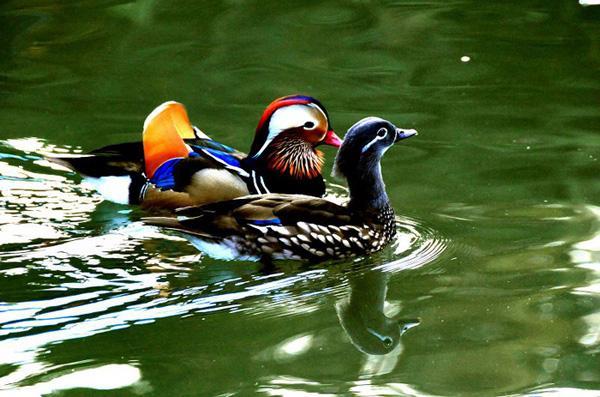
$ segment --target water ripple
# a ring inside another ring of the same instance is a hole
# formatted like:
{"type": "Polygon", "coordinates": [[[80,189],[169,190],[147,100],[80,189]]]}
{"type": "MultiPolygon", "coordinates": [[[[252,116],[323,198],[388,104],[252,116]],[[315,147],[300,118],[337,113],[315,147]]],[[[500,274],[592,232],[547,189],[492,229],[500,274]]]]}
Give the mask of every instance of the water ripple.
{"type": "MultiPolygon", "coordinates": [[[[216,311],[245,312],[249,315],[268,317],[298,316],[318,310],[320,296],[341,296],[348,287],[347,275],[366,266],[388,273],[417,268],[435,260],[445,249],[447,242],[431,229],[410,218],[398,217],[398,237],[393,246],[370,259],[348,263],[333,262],[317,268],[283,262],[277,272],[264,274],[252,264],[216,262],[199,254],[182,238],[165,234],[136,220],[137,212],[102,202],[96,195],[80,186],[72,173],[66,175],[33,153],[43,151],[55,152],[70,149],[52,147],[37,139],[13,140],[0,160],[3,215],[0,232],[4,230],[13,240],[3,240],[5,244],[13,244],[12,249],[1,252],[0,277],[9,278],[15,289],[4,291],[0,307],[0,338],[1,362],[5,364],[30,363],[47,345],[176,316],[205,315],[216,311]],[[18,284],[29,290],[28,299],[19,294],[18,284]]],[[[328,197],[341,201],[345,199],[345,187],[332,185],[328,197]]]]}

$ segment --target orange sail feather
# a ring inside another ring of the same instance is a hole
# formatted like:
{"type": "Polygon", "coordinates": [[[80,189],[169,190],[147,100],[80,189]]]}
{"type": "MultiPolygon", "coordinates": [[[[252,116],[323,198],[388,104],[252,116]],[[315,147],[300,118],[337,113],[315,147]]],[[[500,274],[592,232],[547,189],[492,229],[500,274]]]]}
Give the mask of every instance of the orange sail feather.
{"type": "Polygon", "coordinates": [[[194,132],[185,108],[182,104],[172,101],[164,103],[156,108],[146,119],[144,123],[143,140],[145,168],[146,177],[151,178],[159,167],[167,161],[176,158],[183,158],[188,156],[190,149],[182,139],[194,137],[194,132]]]}

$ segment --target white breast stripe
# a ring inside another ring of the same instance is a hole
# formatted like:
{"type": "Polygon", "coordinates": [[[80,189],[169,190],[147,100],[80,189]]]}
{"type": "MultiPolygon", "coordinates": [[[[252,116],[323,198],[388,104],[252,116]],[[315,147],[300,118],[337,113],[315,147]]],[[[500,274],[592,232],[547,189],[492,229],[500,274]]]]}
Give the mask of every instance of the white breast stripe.
{"type": "Polygon", "coordinates": [[[260,177],[260,180],[261,184],[265,191],[265,193],[271,193],[267,187],[266,186],[265,181],[264,183],[264,179],[261,175],[260,177]]]}
{"type": "Polygon", "coordinates": [[[238,167],[234,166],[231,165],[219,158],[215,156],[208,151],[204,149],[201,149],[202,152],[218,162],[224,165],[226,169],[235,170],[237,173],[243,177],[249,177],[249,174],[244,170],[238,167]]]}
{"type": "Polygon", "coordinates": [[[142,202],[144,200],[145,196],[146,193],[149,187],[153,185],[148,181],[146,181],[142,187],[139,194],[138,198],[139,202],[142,202]]]}
{"type": "Polygon", "coordinates": [[[255,170],[252,170],[252,178],[255,189],[257,192],[257,194],[262,194],[262,193],[258,186],[256,179],[256,174],[255,170]]]}

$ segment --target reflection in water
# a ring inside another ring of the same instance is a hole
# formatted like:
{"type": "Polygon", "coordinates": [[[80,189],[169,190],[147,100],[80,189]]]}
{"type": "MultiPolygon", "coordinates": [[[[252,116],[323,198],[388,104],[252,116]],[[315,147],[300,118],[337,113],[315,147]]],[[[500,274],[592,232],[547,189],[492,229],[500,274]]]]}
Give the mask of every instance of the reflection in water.
{"type": "Polygon", "coordinates": [[[22,248],[41,240],[59,240],[69,236],[68,231],[73,230],[81,223],[89,220],[89,214],[95,209],[98,199],[85,194],[75,183],[64,176],[48,173],[48,163],[37,156],[31,155],[31,151],[37,150],[60,151],[59,148],[47,146],[39,139],[28,138],[9,140],[4,146],[0,143],[3,153],[0,153],[0,206],[4,209],[0,215],[0,245],[18,244],[22,248]]]}
{"type": "MultiPolygon", "coordinates": [[[[63,375],[57,376],[47,381],[37,383],[33,385],[14,388],[4,391],[2,389],[2,385],[0,382],[0,397],[23,397],[42,396],[72,389],[84,389],[107,390],[121,389],[127,387],[138,385],[139,390],[148,391],[141,382],[141,372],[137,367],[127,364],[110,364],[97,367],[84,369],[78,369],[63,375]]],[[[10,379],[11,383],[15,383],[16,379],[10,379]]],[[[35,372],[39,372],[39,367],[35,372]]]]}
{"type": "MultiPolygon", "coordinates": [[[[355,379],[348,382],[346,391],[349,395],[364,396],[401,395],[431,397],[435,396],[419,390],[408,383],[394,382],[381,383],[378,378],[394,372],[403,349],[400,339],[407,330],[420,324],[420,320],[400,318],[400,303],[387,301],[388,282],[393,274],[379,269],[362,267],[348,274],[348,285],[343,285],[347,290],[346,296],[336,302],[335,308],[339,323],[354,347],[365,355],[355,379]]],[[[297,334],[260,353],[255,358],[263,362],[298,363],[302,358],[307,359],[311,352],[332,348],[333,339],[338,340],[337,334],[333,337],[322,331],[309,333],[297,334]]],[[[323,391],[329,386],[314,379],[281,375],[263,378],[258,391],[272,396],[299,395],[332,396],[339,395],[340,391],[332,394],[323,391]]],[[[338,365],[340,358],[336,357],[332,365],[338,365]]]]}
{"type": "MultiPolygon", "coordinates": [[[[587,239],[578,242],[572,245],[572,249],[569,253],[571,260],[577,267],[588,270],[590,274],[585,285],[580,286],[574,289],[573,294],[599,298],[600,294],[600,207],[588,206],[589,211],[597,218],[597,225],[591,236],[587,239]]],[[[579,343],[584,346],[592,348],[600,346],[600,308],[596,311],[581,317],[587,326],[587,330],[579,339],[579,343]]]]}
{"type": "Polygon", "coordinates": [[[419,324],[419,319],[401,319],[396,315],[389,312],[399,310],[391,305],[386,306],[387,285],[390,275],[379,270],[369,270],[350,280],[350,289],[349,296],[336,304],[336,310],[341,325],[355,347],[366,354],[383,355],[392,352],[399,344],[401,335],[407,330],[419,324]]]}
{"type": "Polygon", "coordinates": [[[526,396],[537,397],[596,397],[600,394],[598,390],[586,389],[567,387],[551,387],[537,390],[525,394],[526,396]]]}
{"type": "Polygon", "coordinates": [[[437,343],[435,351],[428,352],[423,360],[442,383],[449,384],[462,377],[472,376],[480,387],[500,388],[511,384],[511,389],[538,395],[543,389],[534,386],[556,384],[567,378],[580,382],[582,395],[586,395],[584,389],[593,388],[600,383],[598,361],[593,357],[598,348],[598,249],[598,235],[600,231],[600,213],[595,206],[552,203],[537,203],[530,205],[519,203],[496,203],[485,205],[453,204],[438,214],[448,220],[445,226],[452,229],[448,234],[455,235],[460,228],[465,249],[458,257],[464,262],[467,253],[477,265],[467,270],[463,266],[453,276],[445,275],[446,285],[439,285],[435,293],[437,299],[444,304],[428,313],[421,311],[423,318],[439,318],[440,322],[426,325],[433,327],[422,332],[433,336],[421,338],[424,350],[432,343],[437,343]],[[447,364],[458,361],[471,363],[467,369],[447,364]],[[496,357],[495,361],[487,360],[487,355],[496,357]],[[460,350],[447,344],[461,345],[460,350]]]}

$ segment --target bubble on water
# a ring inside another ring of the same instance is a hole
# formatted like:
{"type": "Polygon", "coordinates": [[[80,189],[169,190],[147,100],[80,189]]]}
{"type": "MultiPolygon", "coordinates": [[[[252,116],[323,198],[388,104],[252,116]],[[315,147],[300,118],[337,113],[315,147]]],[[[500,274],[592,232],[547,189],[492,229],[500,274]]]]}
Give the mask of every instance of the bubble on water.
{"type": "Polygon", "coordinates": [[[469,56],[465,55],[460,58],[461,62],[466,63],[470,61],[472,59],[469,56]]]}

